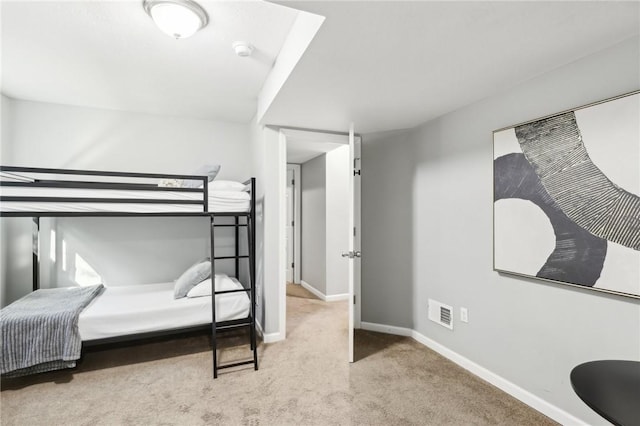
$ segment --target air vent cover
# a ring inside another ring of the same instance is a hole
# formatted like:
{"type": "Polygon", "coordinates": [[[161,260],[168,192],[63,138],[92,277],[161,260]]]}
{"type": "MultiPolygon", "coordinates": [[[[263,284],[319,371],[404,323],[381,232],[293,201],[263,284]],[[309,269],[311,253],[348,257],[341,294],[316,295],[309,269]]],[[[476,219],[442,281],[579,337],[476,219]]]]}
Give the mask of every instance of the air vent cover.
{"type": "Polygon", "coordinates": [[[433,321],[443,326],[452,330],[453,329],[452,316],[452,307],[431,299],[428,299],[428,318],[433,321]]]}

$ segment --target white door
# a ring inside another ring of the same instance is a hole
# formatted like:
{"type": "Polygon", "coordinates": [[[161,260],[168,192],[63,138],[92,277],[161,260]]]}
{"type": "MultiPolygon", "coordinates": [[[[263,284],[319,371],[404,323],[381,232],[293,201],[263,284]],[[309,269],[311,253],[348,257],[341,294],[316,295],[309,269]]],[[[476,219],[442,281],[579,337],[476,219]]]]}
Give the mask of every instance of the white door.
{"type": "Polygon", "coordinates": [[[294,253],[296,249],[294,245],[294,170],[290,168],[287,168],[287,174],[286,201],[287,205],[286,228],[286,251],[287,255],[286,274],[286,279],[287,283],[294,283],[294,253]]]}
{"type": "Polygon", "coordinates": [[[360,156],[360,138],[355,139],[354,128],[352,123],[349,132],[350,161],[350,165],[353,169],[350,174],[349,183],[349,243],[348,252],[342,254],[348,259],[349,265],[349,349],[348,357],[350,362],[354,362],[354,328],[359,325],[360,301],[355,298],[360,296],[360,271],[361,267],[360,256],[360,186],[360,175],[361,171],[360,156]]]}

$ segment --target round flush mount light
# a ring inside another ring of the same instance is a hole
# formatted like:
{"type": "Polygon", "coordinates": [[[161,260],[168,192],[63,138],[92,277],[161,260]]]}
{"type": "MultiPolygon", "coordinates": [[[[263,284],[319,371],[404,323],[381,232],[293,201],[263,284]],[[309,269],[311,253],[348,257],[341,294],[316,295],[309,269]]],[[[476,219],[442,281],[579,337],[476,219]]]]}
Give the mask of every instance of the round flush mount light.
{"type": "Polygon", "coordinates": [[[144,9],[162,31],[172,37],[179,39],[191,36],[208,24],[208,16],[205,10],[198,4],[191,0],[144,0],[143,5],[144,9]]]}
{"type": "Polygon", "coordinates": [[[253,51],[253,46],[246,42],[242,41],[237,41],[232,44],[232,46],[237,56],[242,57],[250,57],[253,51]]]}

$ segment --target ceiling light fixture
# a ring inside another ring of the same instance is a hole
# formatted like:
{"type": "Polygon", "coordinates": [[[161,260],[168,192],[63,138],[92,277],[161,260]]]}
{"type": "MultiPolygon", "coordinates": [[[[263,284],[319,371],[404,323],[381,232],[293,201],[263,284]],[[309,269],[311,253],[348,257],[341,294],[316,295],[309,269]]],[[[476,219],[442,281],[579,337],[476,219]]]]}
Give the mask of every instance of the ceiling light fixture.
{"type": "Polygon", "coordinates": [[[186,38],[193,35],[199,30],[208,24],[208,16],[205,10],[198,4],[191,0],[143,0],[143,6],[148,15],[152,18],[158,27],[165,33],[177,39],[186,38]]]}

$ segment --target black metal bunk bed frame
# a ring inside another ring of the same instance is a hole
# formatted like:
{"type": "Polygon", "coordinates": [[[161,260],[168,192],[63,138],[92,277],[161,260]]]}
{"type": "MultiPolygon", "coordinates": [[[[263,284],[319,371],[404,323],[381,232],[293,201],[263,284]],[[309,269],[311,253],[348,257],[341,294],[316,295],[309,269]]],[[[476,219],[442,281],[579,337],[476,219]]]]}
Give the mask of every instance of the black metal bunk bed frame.
{"type": "MultiPolygon", "coordinates": [[[[71,211],[0,211],[0,217],[32,217],[35,225],[32,261],[34,291],[39,288],[39,235],[40,217],[210,217],[210,241],[212,288],[212,321],[211,325],[213,364],[213,379],[217,378],[218,370],[251,364],[258,370],[256,325],[255,282],[255,178],[251,178],[243,183],[250,186],[250,208],[248,212],[210,212],[208,204],[208,177],[199,175],[186,175],[85,170],[5,166],[0,166],[0,174],[19,177],[21,173],[56,175],[91,176],[103,178],[200,180],[204,183],[198,188],[166,187],[148,183],[106,182],[102,181],[39,179],[4,181],[0,179],[0,187],[87,189],[128,190],[143,191],[202,193],[202,200],[183,200],[156,198],[150,199],[125,198],[10,196],[0,195],[0,202],[44,202],[99,203],[144,203],[173,205],[202,204],[202,212],[151,212],[85,211],[81,212],[71,211]],[[217,347],[217,333],[234,330],[243,327],[249,327],[250,344],[253,355],[251,360],[241,361],[218,366],[217,347]],[[217,260],[235,260],[235,276],[239,277],[240,259],[247,259],[249,263],[249,288],[220,291],[215,291],[215,264],[217,260]],[[215,295],[246,291],[250,300],[250,313],[248,318],[220,322],[216,322],[215,295]],[[217,227],[235,227],[235,252],[233,256],[215,256],[215,231],[217,227]],[[248,254],[240,255],[240,227],[245,227],[248,241],[248,254]],[[234,218],[234,223],[216,223],[216,218],[229,217],[234,218]],[[244,217],[244,223],[239,219],[244,217]]],[[[208,329],[208,325],[125,335],[83,342],[83,346],[109,345],[143,339],[208,329]]]]}

